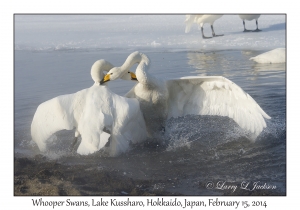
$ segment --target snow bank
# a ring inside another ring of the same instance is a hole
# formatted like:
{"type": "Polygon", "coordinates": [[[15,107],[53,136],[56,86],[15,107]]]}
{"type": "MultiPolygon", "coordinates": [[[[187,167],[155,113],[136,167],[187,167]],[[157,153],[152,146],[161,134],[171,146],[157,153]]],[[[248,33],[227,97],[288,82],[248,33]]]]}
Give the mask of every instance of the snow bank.
{"type": "MultiPolygon", "coordinates": [[[[214,23],[214,29],[216,34],[224,34],[224,36],[210,39],[202,39],[201,31],[196,24],[192,25],[190,33],[185,34],[185,15],[15,15],[15,50],[74,50],[90,48],[129,48],[133,50],[139,50],[142,48],[161,48],[209,50],[222,49],[226,50],[233,49],[268,50],[285,47],[286,22],[285,15],[264,15],[262,14],[258,20],[259,28],[262,32],[253,32],[243,33],[243,24],[238,15],[224,15],[214,23]]],[[[211,37],[211,30],[209,24],[204,24],[204,34],[211,37]]],[[[255,21],[247,21],[247,29],[251,30],[256,28],[255,21]]]]}

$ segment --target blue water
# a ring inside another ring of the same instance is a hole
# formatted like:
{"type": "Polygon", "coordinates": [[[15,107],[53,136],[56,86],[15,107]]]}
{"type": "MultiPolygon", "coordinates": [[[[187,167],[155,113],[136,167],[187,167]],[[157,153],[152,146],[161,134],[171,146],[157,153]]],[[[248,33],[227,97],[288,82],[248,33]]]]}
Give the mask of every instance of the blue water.
{"type": "MultiPolygon", "coordinates": [[[[63,164],[85,164],[87,168],[112,168],[124,175],[136,179],[147,179],[154,180],[153,189],[161,189],[186,195],[238,195],[246,192],[258,194],[263,191],[252,188],[255,182],[275,187],[275,189],[266,189],[260,194],[271,195],[286,195],[286,64],[257,64],[248,59],[263,52],[261,51],[211,51],[207,52],[182,50],[145,49],[140,51],[148,55],[152,62],[149,70],[158,77],[169,78],[198,75],[207,76],[223,76],[231,80],[252,96],[262,108],[272,119],[267,121],[267,127],[253,143],[248,140],[244,131],[228,118],[213,116],[188,116],[172,119],[167,122],[168,131],[166,135],[166,140],[162,145],[137,146],[127,153],[115,158],[104,157],[99,153],[87,156],[76,155],[67,150],[66,140],[72,139],[74,134],[70,131],[62,131],[57,134],[57,146],[52,150],[45,154],[49,159],[55,159],[63,164]],[[249,182],[248,188],[253,191],[244,189],[232,191],[223,187],[227,185],[235,185],[240,186],[249,182]]],[[[91,65],[98,59],[106,59],[116,66],[120,66],[133,50],[123,49],[87,50],[33,51],[15,51],[14,70],[14,135],[15,157],[32,157],[40,153],[35,143],[31,141],[30,132],[30,125],[37,106],[41,103],[59,95],[74,93],[82,89],[92,86],[93,82],[90,76],[91,65]]],[[[119,81],[109,82],[109,87],[118,94],[123,95],[133,86],[132,81],[119,81]]]]}

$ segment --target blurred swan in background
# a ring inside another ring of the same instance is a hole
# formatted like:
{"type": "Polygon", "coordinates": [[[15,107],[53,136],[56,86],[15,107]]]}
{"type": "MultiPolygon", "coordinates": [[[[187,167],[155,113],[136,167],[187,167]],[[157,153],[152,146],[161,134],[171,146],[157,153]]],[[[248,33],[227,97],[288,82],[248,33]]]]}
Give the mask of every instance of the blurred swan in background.
{"type": "Polygon", "coordinates": [[[186,19],[185,22],[186,24],[185,33],[189,33],[190,29],[193,24],[194,23],[198,24],[201,28],[202,36],[204,39],[211,38],[213,37],[207,37],[204,34],[203,30],[203,26],[205,23],[209,23],[211,25],[212,35],[214,37],[221,36],[223,36],[223,34],[221,35],[216,35],[214,31],[213,25],[215,21],[223,16],[224,15],[186,15],[186,19]]]}
{"type": "Polygon", "coordinates": [[[272,50],[261,54],[254,57],[252,57],[248,60],[252,60],[258,63],[285,63],[286,61],[286,49],[284,48],[279,48],[272,50]]]}
{"type": "Polygon", "coordinates": [[[260,14],[242,14],[244,15],[239,15],[239,17],[243,20],[244,32],[258,32],[262,30],[258,29],[258,19],[260,16],[260,14]],[[256,28],[257,26],[256,30],[247,30],[245,26],[245,20],[250,21],[255,19],[256,21],[256,28]]]}
{"type": "Polygon", "coordinates": [[[125,96],[131,98],[136,98],[139,102],[145,121],[149,135],[151,136],[164,131],[166,120],[172,117],[176,117],[193,114],[196,115],[213,115],[226,116],[233,119],[240,127],[250,132],[252,140],[255,140],[266,126],[264,118],[271,119],[261,108],[250,95],[245,92],[237,85],[231,81],[221,76],[202,76],[184,77],[176,79],[163,80],[152,75],[147,71],[150,65],[150,59],[144,54],[137,51],[129,55],[124,64],[120,67],[115,67],[110,70],[101,82],[103,83],[120,78],[129,71],[134,64],[138,63],[136,70],[136,75],[138,82],[125,96]]]}
{"type": "MultiPolygon", "coordinates": [[[[115,156],[129,149],[129,144],[143,141],[146,137],[146,128],[142,113],[141,114],[139,103],[136,99],[131,99],[120,96],[114,93],[108,88],[100,84],[104,74],[103,71],[107,71],[114,66],[105,60],[98,60],[93,65],[91,69],[91,75],[95,83],[92,87],[82,90],[72,94],[58,96],[39,105],[34,115],[31,127],[31,135],[34,142],[36,142],[39,148],[43,152],[47,150],[47,145],[51,139],[52,135],[61,130],[71,130],[75,128],[75,138],[81,136],[81,142],[76,152],[82,155],[87,155],[95,152],[105,147],[111,156],[115,156]],[[109,148],[104,146],[109,142],[109,148]]],[[[130,72],[124,75],[122,79],[130,79],[130,72]]]]}

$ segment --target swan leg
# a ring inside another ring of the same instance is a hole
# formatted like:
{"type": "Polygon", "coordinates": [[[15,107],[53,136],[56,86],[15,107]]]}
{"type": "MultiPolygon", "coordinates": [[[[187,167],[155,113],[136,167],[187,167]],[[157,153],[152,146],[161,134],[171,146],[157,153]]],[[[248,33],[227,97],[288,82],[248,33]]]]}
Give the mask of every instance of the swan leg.
{"type": "Polygon", "coordinates": [[[262,30],[258,29],[258,21],[256,19],[256,26],[257,26],[256,30],[253,30],[253,32],[258,32],[262,30]]]}
{"type": "Polygon", "coordinates": [[[202,37],[204,39],[213,38],[211,37],[207,37],[205,36],[203,31],[203,27],[201,27],[202,37]]]}
{"type": "Polygon", "coordinates": [[[250,32],[252,30],[247,30],[245,26],[245,21],[243,20],[244,31],[242,32],[250,32]]]}
{"type": "Polygon", "coordinates": [[[216,35],[213,28],[213,25],[211,25],[211,28],[213,37],[223,36],[225,34],[216,35]]]}

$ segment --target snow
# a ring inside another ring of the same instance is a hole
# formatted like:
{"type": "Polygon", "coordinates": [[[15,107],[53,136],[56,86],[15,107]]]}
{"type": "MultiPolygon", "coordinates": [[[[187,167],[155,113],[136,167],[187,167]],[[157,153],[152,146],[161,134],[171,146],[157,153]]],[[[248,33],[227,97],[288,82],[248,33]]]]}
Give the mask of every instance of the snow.
{"type": "MultiPolygon", "coordinates": [[[[15,15],[15,50],[59,50],[95,48],[129,48],[134,50],[143,48],[182,49],[213,50],[247,49],[248,50],[270,50],[285,47],[286,35],[286,15],[262,15],[258,20],[258,26],[261,32],[243,32],[243,24],[238,15],[224,15],[214,23],[214,29],[216,34],[224,34],[224,36],[207,39],[202,39],[201,32],[196,24],[192,25],[190,33],[185,33],[185,15],[180,15],[15,15]]],[[[246,22],[246,28],[252,30],[256,29],[255,20],[246,22]]],[[[204,24],[204,32],[206,36],[211,36],[211,30],[209,24],[204,24]]]]}

